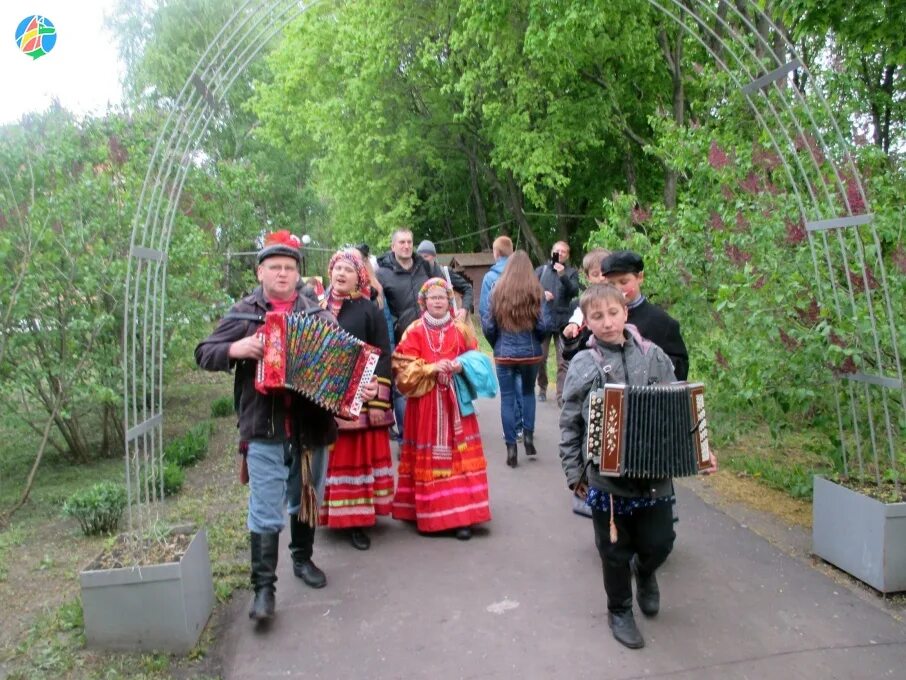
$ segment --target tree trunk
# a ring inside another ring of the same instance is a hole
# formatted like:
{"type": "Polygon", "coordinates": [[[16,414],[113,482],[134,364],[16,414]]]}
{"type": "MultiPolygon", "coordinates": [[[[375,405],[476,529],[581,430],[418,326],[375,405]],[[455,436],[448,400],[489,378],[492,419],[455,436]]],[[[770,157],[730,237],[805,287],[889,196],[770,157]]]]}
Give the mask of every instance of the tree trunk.
{"type": "MultiPolygon", "coordinates": [[[[678,29],[672,43],[665,29],[660,29],[658,36],[659,42],[668,67],[670,71],[672,83],[672,102],[674,123],[679,127],[684,126],[685,100],[682,73],[683,35],[678,29]]],[[[665,172],[664,202],[667,209],[672,210],[676,208],[677,198],[678,172],[667,166],[665,172]]]]}
{"type": "Polygon", "coordinates": [[[482,249],[487,251],[491,250],[492,245],[490,236],[488,233],[488,227],[487,216],[481,191],[478,174],[477,161],[477,154],[473,147],[467,155],[469,168],[470,184],[470,190],[471,196],[475,209],[476,222],[482,249]]]}
{"type": "Polygon", "coordinates": [[[510,201],[510,209],[515,218],[521,232],[526,241],[527,249],[535,257],[536,261],[541,262],[546,261],[546,250],[537,238],[524,212],[524,197],[511,172],[507,170],[507,194],[510,201]]]}
{"type": "Polygon", "coordinates": [[[635,161],[631,149],[627,147],[624,157],[624,168],[627,186],[627,192],[634,195],[637,195],[637,173],[635,161]]]}
{"type": "Polygon", "coordinates": [[[538,240],[524,213],[523,205],[524,201],[522,193],[509,170],[505,186],[490,168],[482,163],[481,168],[486,180],[497,195],[505,208],[512,216],[518,227],[518,231],[524,238],[526,244],[525,248],[536,261],[542,262],[546,260],[545,250],[538,240]]]}
{"type": "Polygon", "coordinates": [[[559,239],[568,242],[570,230],[569,229],[569,219],[567,216],[568,208],[562,196],[557,196],[555,201],[557,231],[559,239]]]}

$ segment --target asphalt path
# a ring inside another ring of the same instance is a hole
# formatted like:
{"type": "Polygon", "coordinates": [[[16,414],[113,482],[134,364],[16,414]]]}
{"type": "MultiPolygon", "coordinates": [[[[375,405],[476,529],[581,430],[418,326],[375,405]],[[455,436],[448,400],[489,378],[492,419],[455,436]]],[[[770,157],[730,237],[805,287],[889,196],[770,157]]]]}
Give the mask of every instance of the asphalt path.
{"type": "Polygon", "coordinates": [[[373,548],[363,553],[352,548],[343,534],[319,529],[314,560],[328,575],[328,587],[313,591],[293,576],[284,531],[277,583],[277,617],[266,629],[256,628],[246,616],[250,595],[241,591],[222,616],[213,653],[224,678],[393,679],[554,678],[583,679],[673,678],[677,679],[776,678],[906,678],[906,625],[877,597],[857,591],[761,537],[744,524],[701,499],[688,485],[679,486],[676,548],[658,574],[662,612],[652,620],[635,613],[647,647],[629,651],[613,639],[608,628],[601,571],[590,520],[573,514],[557,454],[558,431],[556,402],[538,404],[537,459],[526,459],[521,448],[518,468],[507,468],[497,402],[481,402],[479,416],[487,458],[493,519],[465,543],[447,536],[423,537],[410,525],[382,517],[370,532],[373,548]]]}

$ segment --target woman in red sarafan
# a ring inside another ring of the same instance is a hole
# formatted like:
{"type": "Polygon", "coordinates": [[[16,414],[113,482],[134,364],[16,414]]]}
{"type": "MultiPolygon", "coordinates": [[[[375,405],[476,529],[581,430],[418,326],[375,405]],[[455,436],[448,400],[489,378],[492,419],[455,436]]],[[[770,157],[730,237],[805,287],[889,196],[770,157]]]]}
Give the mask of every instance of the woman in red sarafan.
{"type": "Polygon", "coordinates": [[[352,421],[337,418],[339,436],[329,455],[325,492],[319,515],[320,524],[333,529],[347,529],[352,546],[362,551],[370,548],[370,538],[362,528],[376,524],[376,516],[390,514],[393,491],[393,474],[389,438],[389,426],[394,422],[390,399],[391,359],[387,327],[383,314],[370,298],[370,278],[357,251],[350,249],[333,254],[328,267],[329,285],[322,304],[336,316],[341,327],[359,339],[380,349],[381,356],[375,371],[378,393],[375,399],[365,404],[359,417],[352,421]]]}
{"type": "Polygon", "coordinates": [[[393,368],[398,389],[408,398],[405,415],[397,484],[392,510],[393,518],[414,521],[419,531],[429,533],[456,529],[457,539],[470,539],[472,525],[491,520],[485,460],[476,415],[462,416],[453,384],[453,375],[463,370],[456,358],[464,353],[477,348],[477,341],[471,327],[453,318],[453,290],[443,278],[431,278],[421,287],[418,298],[422,316],[407,328],[393,355],[393,368]]]}

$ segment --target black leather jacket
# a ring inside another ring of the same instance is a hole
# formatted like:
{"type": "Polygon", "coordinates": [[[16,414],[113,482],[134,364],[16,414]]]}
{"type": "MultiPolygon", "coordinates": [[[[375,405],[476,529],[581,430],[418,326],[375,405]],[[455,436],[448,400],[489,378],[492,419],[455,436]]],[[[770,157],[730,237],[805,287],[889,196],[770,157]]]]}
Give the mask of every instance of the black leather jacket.
{"type": "MultiPolygon", "coordinates": [[[[236,371],[236,387],[240,436],[244,440],[259,439],[283,441],[286,437],[286,418],[288,406],[292,433],[298,436],[302,445],[321,446],[333,443],[338,435],[333,415],[306,398],[293,392],[262,394],[254,388],[256,361],[249,359],[229,359],[229,348],[232,343],[256,332],[259,326],[255,321],[227,317],[222,319],[214,331],[195,348],[195,360],[202,369],[214,371],[236,371]],[[290,395],[288,404],[284,394],[290,395]]],[[[271,307],[265,299],[262,290],[259,286],[252,293],[233,305],[231,312],[263,316],[271,307]]],[[[299,294],[293,311],[307,311],[335,323],[335,317],[304,295],[299,294]]]]}

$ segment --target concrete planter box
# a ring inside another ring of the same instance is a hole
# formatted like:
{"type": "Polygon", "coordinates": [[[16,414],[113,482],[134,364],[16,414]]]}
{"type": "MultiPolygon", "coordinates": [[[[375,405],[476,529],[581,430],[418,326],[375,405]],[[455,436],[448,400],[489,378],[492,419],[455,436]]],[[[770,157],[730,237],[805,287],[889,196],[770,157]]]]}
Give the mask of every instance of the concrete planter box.
{"type": "Polygon", "coordinates": [[[815,475],[813,503],[813,553],[883,593],[906,591],[906,503],[887,504],[815,475]]]}
{"type": "Polygon", "coordinates": [[[86,570],[80,573],[81,592],[86,639],[88,647],[118,650],[186,653],[194,647],[212,611],[214,598],[211,568],[205,530],[198,530],[179,562],[112,569],[86,570]]]}

